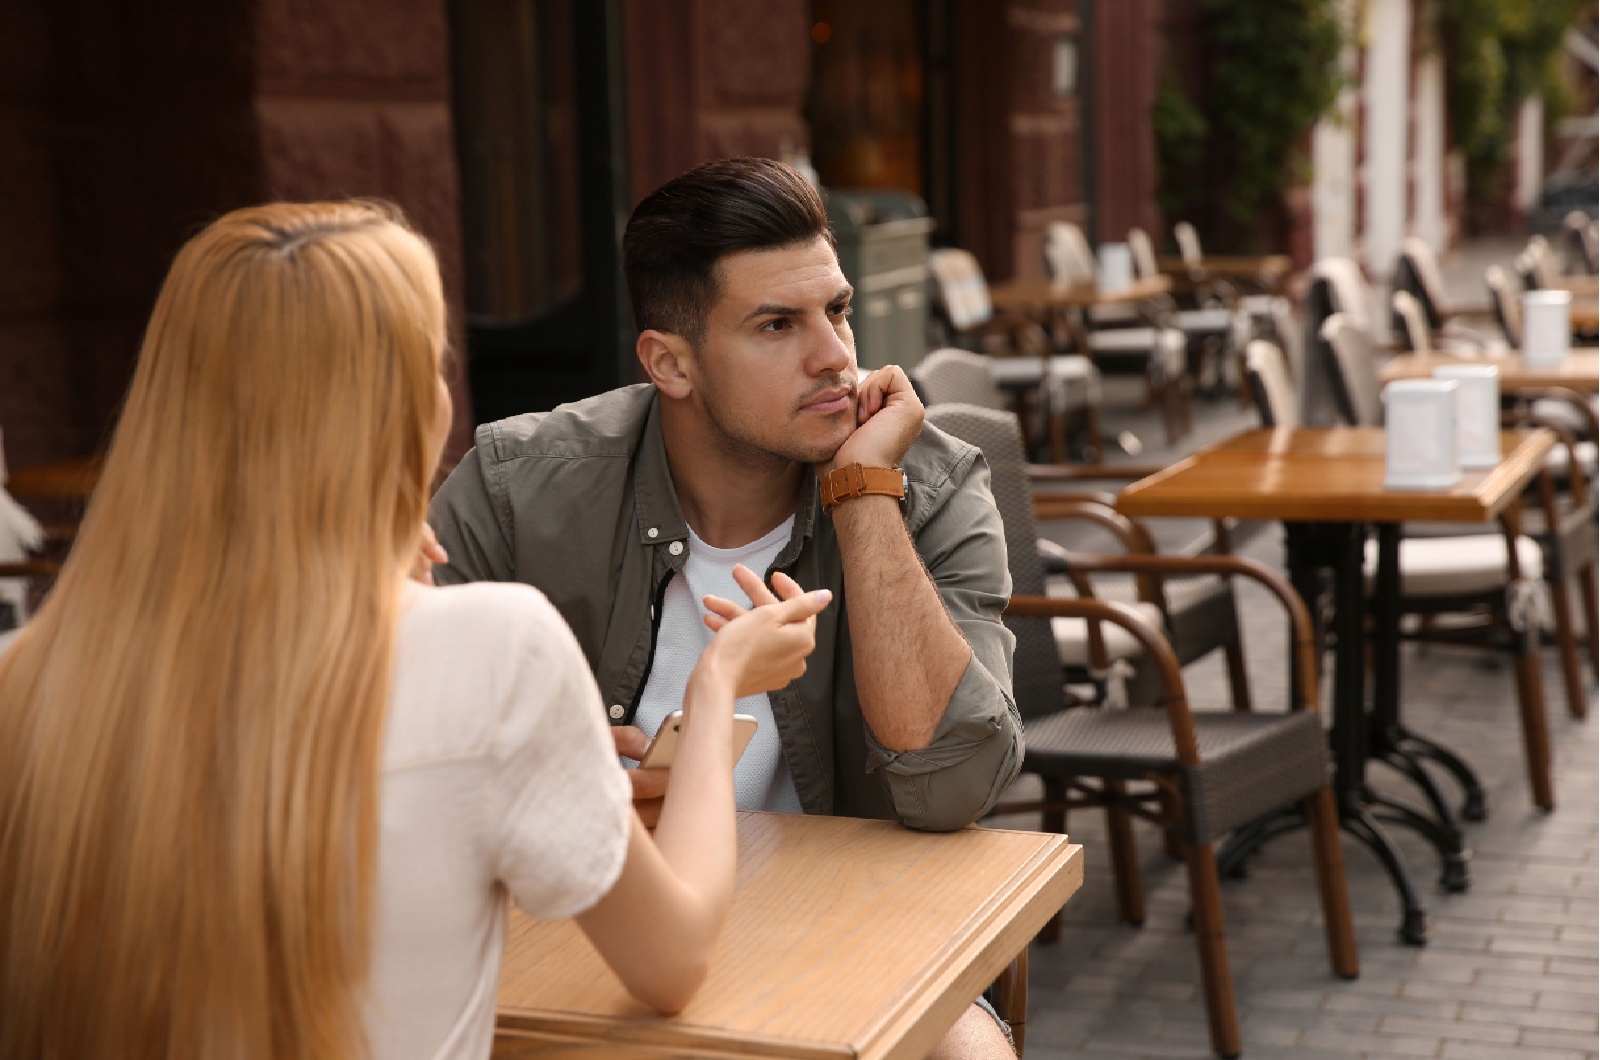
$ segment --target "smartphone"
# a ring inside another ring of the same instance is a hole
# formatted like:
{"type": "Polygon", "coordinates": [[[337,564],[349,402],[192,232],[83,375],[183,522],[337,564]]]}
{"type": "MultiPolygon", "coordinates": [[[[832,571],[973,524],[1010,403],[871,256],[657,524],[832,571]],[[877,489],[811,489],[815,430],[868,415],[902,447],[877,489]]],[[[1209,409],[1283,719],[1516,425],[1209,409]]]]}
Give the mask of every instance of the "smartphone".
{"type": "MultiPolygon", "coordinates": [[[[668,715],[640,761],[640,768],[667,768],[672,764],[683,720],[683,711],[677,710],[668,715]]],[[[733,714],[733,732],[734,760],[736,764],[758,728],[758,720],[751,715],[733,714]]]]}

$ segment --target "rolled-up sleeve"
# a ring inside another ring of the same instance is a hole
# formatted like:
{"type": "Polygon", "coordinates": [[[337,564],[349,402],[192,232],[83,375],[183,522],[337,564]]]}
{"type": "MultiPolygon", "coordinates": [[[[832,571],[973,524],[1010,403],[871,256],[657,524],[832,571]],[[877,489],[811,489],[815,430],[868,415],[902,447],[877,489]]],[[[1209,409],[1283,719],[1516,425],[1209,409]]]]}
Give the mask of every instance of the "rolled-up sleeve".
{"type": "Polygon", "coordinates": [[[1020,771],[1024,749],[1021,720],[1012,695],[1012,656],[1015,640],[1000,618],[1012,592],[1003,527],[990,491],[988,469],[981,456],[933,493],[933,511],[913,536],[949,614],[972,650],[968,666],[951,697],[932,740],[926,747],[897,753],[884,748],[865,726],[869,768],[884,777],[899,819],[910,828],[943,832],[968,825],[987,813],[1020,771]]]}

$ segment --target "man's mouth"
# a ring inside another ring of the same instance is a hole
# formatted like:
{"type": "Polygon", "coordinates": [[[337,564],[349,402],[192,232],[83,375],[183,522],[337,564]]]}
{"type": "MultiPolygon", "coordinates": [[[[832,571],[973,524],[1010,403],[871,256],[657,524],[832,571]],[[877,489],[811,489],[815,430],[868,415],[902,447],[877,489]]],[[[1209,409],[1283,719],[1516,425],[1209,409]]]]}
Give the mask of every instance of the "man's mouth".
{"type": "Polygon", "coordinates": [[[854,391],[852,387],[833,387],[812,397],[801,406],[800,412],[828,415],[849,410],[850,401],[854,391]]]}

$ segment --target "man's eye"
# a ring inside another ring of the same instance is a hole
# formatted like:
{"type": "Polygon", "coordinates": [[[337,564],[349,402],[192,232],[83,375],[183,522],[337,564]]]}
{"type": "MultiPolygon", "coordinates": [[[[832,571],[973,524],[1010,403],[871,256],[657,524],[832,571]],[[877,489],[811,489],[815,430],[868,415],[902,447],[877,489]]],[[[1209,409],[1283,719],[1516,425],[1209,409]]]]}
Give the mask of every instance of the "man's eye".
{"type": "Polygon", "coordinates": [[[849,304],[844,304],[833,307],[830,311],[831,315],[838,317],[848,317],[853,314],[853,307],[849,304]]]}
{"type": "Polygon", "coordinates": [[[758,330],[770,332],[779,332],[786,329],[788,323],[786,319],[782,318],[777,318],[763,323],[758,330]]]}

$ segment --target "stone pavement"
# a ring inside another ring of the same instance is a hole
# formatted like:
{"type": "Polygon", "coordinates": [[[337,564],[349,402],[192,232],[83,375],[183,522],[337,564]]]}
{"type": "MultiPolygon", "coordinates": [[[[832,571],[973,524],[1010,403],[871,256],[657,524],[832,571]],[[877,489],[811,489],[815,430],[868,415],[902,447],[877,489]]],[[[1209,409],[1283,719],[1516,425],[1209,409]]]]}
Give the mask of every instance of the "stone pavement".
{"type": "MultiPolygon", "coordinates": [[[[1427,1056],[1452,1060],[1591,1060],[1600,1054],[1597,1038],[1597,913],[1599,909],[1600,717],[1568,718],[1553,651],[1546,651],[1544,682],[1554,747],[1558,808],[1548,816],[1533,809],[1525,777],[1511,670],[1504,660],[1460,648],[1408,645],[1403,654],[1403,709],[1409,725],[1461,752],[1477,770],[1491,799],[1489,820],[1465,826],[1473,852],[1471,889],[1447,895],[1434,886],[1439,866],[1430,848],[1404,830],[1392,829],[1430,914],[1431,941],[1420,949],[1397,941],[1399,906],[1381,869],[1366,848],[1346,839],[1344,850],[1362,962],[1360,979],[1339,981],[1329,972],[1307,838],[1301,831],[1278,838],[1250,863],[1247,878],[1223,881],[1223,898],[1246,1057],[1262,1060],[1395,1060],[1427,1056]]],[[[1082,812],[1070,819],[1068,831],[1087,851],[1085,886],[1065,907],[1061,942],[1032,945],[1027,1056],[1032,1060],[1121,1060],[1210,1057],[1182,864],[1168,860],[1153,828],[1137,826],[1149,913],[1142,929],[1117,924],[1101,814],[1082,812]]],[[[1281,709],[1287,686],[1284,620],[1267,593],[1246,585],[1240,607],[1257,710],[1281,709]]],[[[1129,393],[1107,395],[1108,426],[1134,425],[1151,446],[1144,459],[1168,461],[1181,453],[1162,444],[1156,418],[1129,393]]],[[[1483,263],[1510,257],[1515,245],[1467,246],[1445,266],[1454,297],[1475,302],[1483,263]]],[[[1231,400],[1196,401],[1197,431],[1182,451],[1256,423],[1231,400]]],[[[1184,675],[1196,710],[1229,709],[1220,658],[1191,666],[1184,675]]],[[[1254,526],[1237,549],[1282,569],[1281,531],[1274,523],[1254,526]]],[[[1200,520],[1169,520],[1156,527],[1164,551],[1178,547],[1206,529],[1200,520]]],[[[1380,789],[1414,797],[1380,765],[1370,775],[1380,789]]],[[[1093,548],[1085,538],[1055,526],[1044,531],[1073,547],[1093,548]]],[[[1000,827],[1037,827],[1036,817],[990,821],[1000,827]]]]}

